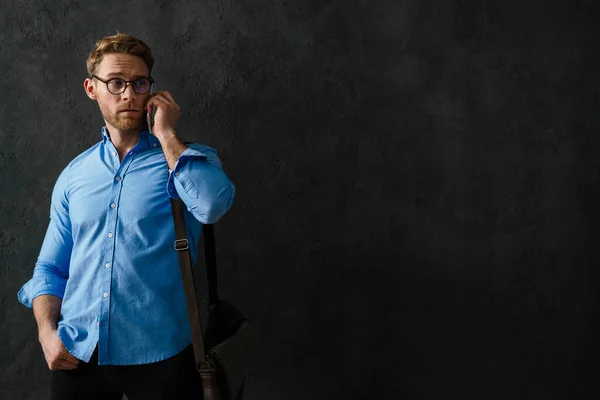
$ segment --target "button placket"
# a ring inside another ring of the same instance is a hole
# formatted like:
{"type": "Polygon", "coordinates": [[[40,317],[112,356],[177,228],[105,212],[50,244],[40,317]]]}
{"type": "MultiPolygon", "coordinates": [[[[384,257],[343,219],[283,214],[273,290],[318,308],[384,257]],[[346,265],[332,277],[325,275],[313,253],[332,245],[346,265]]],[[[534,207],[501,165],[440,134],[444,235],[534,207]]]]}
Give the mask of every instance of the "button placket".
{"type": "MultiPolygon", "coordinates": [[[[110,205],[107,211],[108,215],[107,220],[107,239],[103,251],[103,256],[105,260],[104,267],[106,274],[102,275],[101,284],[105,291],[102,292],[102,300],[100,304],[98,321],[96,323],[99,329],[99,340],[106,341],[108,337],[109,325],[110,318],[109,315],[111,298],[110,297],[110,292],[114,259],[114,251],[116,242],[115,237],[117,230],[117,206],[119,203],[120,195],[123,185],[123,177],[132,157],[126,156],[129,160],[125,163],[116,164],[118,166],[113,177],[113,183],[110,195],[110,205]]],[[[112,151],[113,156],[118,156],[117,151],[112,151]]]]}
{"type": "MultiPolygon", "coordinates": [[[[118,211],[120,203],[120,196],[124,186],[124,177],[130,165],[136,154],[136,151],[132,151],[126,155],[122,162],[118,162],[118,153],[111,150],[111,154],[116,157],[113,164],[114,168],[113,182],[109,199],[109,207],[106,211],[107,215],[106,221],[107,237],[103,247],[104,266],[105,274],[101,274],[101,286],[103,290],[99,308],[98,320],[96,322],[98,329],[99,340],[106,343],[110,326],[110,313],[112,278],[112,274],[115,254],[116,238],[118,223],[118,211]]],[[[106,347],[101,347],[99,353],[99,358],[106,359],[108,356],[106,347]]]]}

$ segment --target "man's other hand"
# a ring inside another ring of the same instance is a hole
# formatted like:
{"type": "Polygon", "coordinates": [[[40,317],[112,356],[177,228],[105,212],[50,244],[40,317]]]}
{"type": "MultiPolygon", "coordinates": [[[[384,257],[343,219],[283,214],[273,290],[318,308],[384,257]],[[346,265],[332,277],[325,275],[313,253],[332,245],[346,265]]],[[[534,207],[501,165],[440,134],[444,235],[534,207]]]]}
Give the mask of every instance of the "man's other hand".
{"type": "Polygon", "coordinates": [[[64,345],[58,336],[56,330],[47,330],[39,335],[39,340],[47,363],[50,370],[71,370],[77,368],[78,364],[80,360],[76,358],[68,352],[64,345]]]}

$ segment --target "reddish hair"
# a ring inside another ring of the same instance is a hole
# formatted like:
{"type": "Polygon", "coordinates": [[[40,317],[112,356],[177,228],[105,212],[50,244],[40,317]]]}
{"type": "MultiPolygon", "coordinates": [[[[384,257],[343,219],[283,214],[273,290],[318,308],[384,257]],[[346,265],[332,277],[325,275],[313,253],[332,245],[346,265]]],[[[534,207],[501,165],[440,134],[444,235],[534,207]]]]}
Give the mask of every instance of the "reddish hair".
{"type": "Polygon", "coordinates": [[[105,37],[97,41],[94,48],[90,53],[86,61],[86,65],[88,74],[91,77],[96,71],[97,66],[101,63],[104,54],[111,53],[126,53],[141,57],[145,61],[151,73],[154,62],[154,60],[151,49],[142,41],[131,36],[117,31],[114,35],[105,37]]]}

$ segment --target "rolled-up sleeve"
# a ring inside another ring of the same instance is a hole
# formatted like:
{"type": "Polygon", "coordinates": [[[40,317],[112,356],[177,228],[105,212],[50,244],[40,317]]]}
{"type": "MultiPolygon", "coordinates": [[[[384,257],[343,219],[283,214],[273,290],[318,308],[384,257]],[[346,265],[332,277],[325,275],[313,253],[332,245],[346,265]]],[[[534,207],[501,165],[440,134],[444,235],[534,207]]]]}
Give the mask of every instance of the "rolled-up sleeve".
{"type": "Polygon", "coordinates": [[[197,220],[204,224],[212,224],[219,220],[231,207],[235,198],[235,187],[224,171],[216,150],[207,146],[196,144],[189,144],[187,149],[181,154],[173,169],[170,173],[167,188],[170,198],[180,198],[197,220]]]}
{"type": "Polygon", "coordinates": [[[67,193],[68,175],[67,168],[60,175],[54,187],[51,200],[50,221],[46,233],[33,273],[33,277],[26,283],[22,287],[18,293],[18,299],[24,305],[31,308],[35,297],[45,294],[51,294],[63,298],[68,277],[69,266],[73,245],[67,193]]]}

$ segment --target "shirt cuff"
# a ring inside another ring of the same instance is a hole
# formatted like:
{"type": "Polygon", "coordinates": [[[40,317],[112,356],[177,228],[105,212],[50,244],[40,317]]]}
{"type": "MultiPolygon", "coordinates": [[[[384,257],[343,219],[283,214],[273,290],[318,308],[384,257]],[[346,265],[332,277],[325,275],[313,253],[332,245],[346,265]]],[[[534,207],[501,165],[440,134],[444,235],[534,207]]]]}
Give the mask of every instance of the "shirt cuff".
{"type": "Polygon", "coordinates": [[[169,170],[169,176],[167,184],[167,191],[170,197],[174,199],[180,198],[175,187],[175,179],[178,179],[183,187],[188,191],[196,190],[187,176],[180,176],[181,170],[187,163],[186,161],[191,158],[200,158],[207,159],[208,157],[205,153],[192,149],[188,147],[182,152],[175,165],[173,170],[169,170]]]}
{"type": "Polygon", "coordinates": [[[32,308],[35,297],[46,294],[54,295],[62,299],[63,298],[66,286],[66,280],[58,279],[52,279],[48,277],[40,276],[31,278],[18,292],[18,298],[21,303],[27,307],[32,308]]]}

